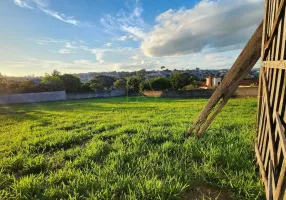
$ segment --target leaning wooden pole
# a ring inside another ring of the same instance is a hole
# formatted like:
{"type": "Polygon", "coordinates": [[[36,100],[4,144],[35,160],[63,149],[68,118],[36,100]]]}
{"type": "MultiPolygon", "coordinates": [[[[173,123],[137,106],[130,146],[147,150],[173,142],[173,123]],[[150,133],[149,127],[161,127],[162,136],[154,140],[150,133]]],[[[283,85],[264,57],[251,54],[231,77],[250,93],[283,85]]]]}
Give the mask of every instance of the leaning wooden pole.
{"type": "Polygon", "coordinates": [[[201,137],[204,132],[209,126],[224,106],[234,93],[237,88],[238,88],[239,84],[248,74],[259,59],[261,55],[261,48],[263,28],[263,22],[262,22],[246,45],[241,53],[221,83],[215,91],[211,97],[207,104],[191,127],[188,133],[185,134],[186,138],[194,133],[197,137],[201,137]]]}

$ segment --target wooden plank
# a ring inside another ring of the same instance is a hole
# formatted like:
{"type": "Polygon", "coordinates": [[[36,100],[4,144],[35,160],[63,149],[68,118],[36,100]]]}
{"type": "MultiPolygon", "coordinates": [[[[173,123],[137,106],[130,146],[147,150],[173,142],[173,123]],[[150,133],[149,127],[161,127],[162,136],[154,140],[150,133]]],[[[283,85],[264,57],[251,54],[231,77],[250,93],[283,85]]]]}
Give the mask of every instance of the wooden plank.
{"type": "Polygon", "coordinates": [[[281,190],[285,180],[285,176],[286,172],[285,174],[286,171],[285,160],[284,160],[279,176],[277,184],[276,189],[274,192],[274,199],[277,199],[278,200],[281,195],[281,190]]]}
{"type": "Polygon", "coordinates": [[[275,33],[277,30],[277,28],[279,24],[279,20],[283,12],[282,12],[284,7],[285,10],[285,4],[286,0],[282,0],[279,7],[278,12],[275,19],[274,24],[272,27],[271,25],[272,29],[269,40],[267,41],[265,46],[264,49],[264,55],[266,54],[269,49],[270,45],[275,37],[275,33]]]}
{"type": "Polygon", "coordinates": [[[278,100],[280,100],[281,88],[282,85],[281,84],[282,70],[281,69],[277,69],[278,71],[277,87],[276,91],[274,104],[273,109],[274,113],[273,111],[273,117],[272,115],[273,121],[275,120],[275,116],[274,114],[278,109],[278,100]]]}
{"type": "Polygon", "coordinates": [[[276,77],[277,69],[275,68],[273,68],[272,80],[270,94],[270,107],[273,107],[274,96],[276,87],[276,77]]]}
{"type": "Polygon", "coordinates": [[[258,141],[258,145],[260,148],[261,143],[262,145],[263,137],[264,133],[262,129],[264,121],[265,114],[264,107],[265,107],[263,103],[262,105],[262,109],[261,107],[260,112],[261,114],[260,119],[258,123],[259,123],[257,141],[258,141]]]}
{"type": "MultiPolygon", "coordinates": [[[[265,170],[260,154],[260,152],[259,152],[257,144],[255,144],[255,151],[258,165],[260,169],[261,177],[262,175],[262,180],[265,186],[266,187],[268,185],[268,181],[265,170]]],[[[266,189],[268,188],[266,188],[264,188],[266,189]]]]}
{"type": "Polygon", "coordinates": [[[273,69],[273,68],[278,69],[286,70],[286,60],[282,60],[284,61],[263,61],[262,64],[263,67],[273,69]]]}
{"type": "Polygon", "coordinates": [[[265,158],[263,159],[264,161],[264,168],[267,169],[268,167],[269,161],[271,156],[270,155],[270,146],[268,143],[267,148],[265,155],[265,158]]]}
{"type": "MultiPolygon", "coordinates": [[[[264,101],[266,108],[267,124],[267,128],[269,131],[269,142],[271,155],[271,159],[273,159],[273,164],[276,168],[277,165],[276,158],[276,152],[274,146],[272,130],[271,117],[270,113],[269,96],[268,92],[266,88],[267,87],[263,87],[264,93],[264,101]]],[[[262,80],[264,85],[267,85],[264,74],[262,76],[262,80]]]]}
{"type": "Polygon", "coordinates": [[[268,9],[269,5],[268,7],[269,3],[269,0],[265,0],[265,5],[264,18],[265,20],[263,22],[263,30],[262,41],[261,58],[264,58],[264,45],[266,41],[267,39],[268,41],[267,31],[266,31],[268,27],[267,26],[268,9]]]}
{"type": "Polygon", "coordinates": [[[268,180],[268,187],[267,198],[268,200],[272,200],[273,198],[273,187],[272,183],[273,173],[273,166],[271,160],[269,162],[268,180]]]}
{"type": "Polygon", "coordinates": [[[283,152],[283,153],[286,157],[286,143],[285,130],[281,122],[281,120],[279,114],[276,112],[275,111],[276,115],[276,127],[277,125],[279,135],[282,148],[283,152]]]}
{"type": "Polygon", "coordinates": [[[278,59],[279,61],[280,55],[281,50],[280,52],[281,44],[281,37],[282,21],[282,17],[279,21],[278,33],[277,34],[276,49],[275,58],[276,62],[278,59]]]}
{"type": "Polygon", "coordinates": [[[261,55],[261,46],[263,26],[263,21],[253,35],[227,74],[219,86],[215,91],[209,100],[207,104],[190,128],[188,132],[185,135],[185,137],[189,137],[190,135],[194,134],[198,137],[202,137],[203,131],[207,128],[204,124],[210,124],[212,120],[217,116],[213,114],[210,119],[209,117],[217,104],[222,100],[226,103],[238,87],[239,83],[245,78],[259,59],[261,55]],[[229,98],[225,98],[226,95],[229,98]]]}
{"type": "Polygon", "coordinates": [[[285,102],[286,86],[286,71],[284,71],[284,76],[282,81],[283,81],[282,89],[281,94],[280,103],[278,111],[279,115],[282,115],[282,111],[285,107],[285,102]]]}
{"type": "Polygon", "coordinates": [[[285,18],[286,14],[286,8],[284,12],[284,17],[282,18],[283,24],[283,29],[282,27],[283,33],[283,35],[281,43],[282,43],[280,58],[280,60],[284,60],[285,45],[286,31],[286,22],[285,18]]]}

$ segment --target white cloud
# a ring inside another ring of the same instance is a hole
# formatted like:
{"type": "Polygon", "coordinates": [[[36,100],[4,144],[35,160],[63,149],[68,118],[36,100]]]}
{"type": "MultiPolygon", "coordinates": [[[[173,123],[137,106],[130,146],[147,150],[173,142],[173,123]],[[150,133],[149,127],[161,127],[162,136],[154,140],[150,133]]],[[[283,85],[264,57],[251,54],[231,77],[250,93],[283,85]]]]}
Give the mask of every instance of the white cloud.
{"type": "Polygon", "coordinates": [[[73,16],[67,16],[64,14],[59,13],[55,11],[48,9],[47,9],[49,1],[50,0],[13,0],[14,4],[18,6],[23,8],[27,8],[32,9],[37,8],[44,12],[44,13],[57,19],[66,23],[68,23],[74,25],[79,25],[80,21],[76,20],[73,16]]]}
{"type": "Polygon", "coordinates": [[[125,25],[121,27],[122,30],[127,32],[131,34],[132,34],[132,38],[135,40],[142,39],[144,39],[146,35],[140,28],[132,26],[127,26],[125,25]]]}
{"type": "Polygon", "coordinates": [[[33,7],[31,6],[23,0],[13,0],[14,4],[20,7],[24,8],[33,9],[33,7]]]}
{"type": "Polygon", "coordinates": [[[100,21],[104,28],[107,33],[112,34],[119,32],[123,32],[128,35],[126,35],[121,37],[117,40],[124,41],[128,39],[128,38],[132,39],[136,41],[141,40],[146,36],[145,31],[148,27],[145,23],[142,17],[143,9],[139,4],[139,1],[135,1],[135,6],[130,12],[126,12],[122,10],[118,12],[116,16],[113,16],[109,14],[103,15],[105,16],[100,19],[100,21]]]}
{"type": "Polygon", "coordinates": [[[35,8],[31,5],[41,6],[42,7],[46,7],[48,5],[48,1],[50,0],[13,0],[14,4],[18,6],[24,8],[33,9],[35,8]]]}
{"type": "Polygon", "coordinates": [[[71,54],[76,53],[76,52],[72,50],[67,48],[62,48],[64,49],[60,49],[59,52],[61,54],[71,54]]]}
{"type": "Polygon", "coordinates": [[[119,41],[126,41],[127,37],[128,36],[122,36],[116,39],[119,41]]]}
{"type": "Polygon", "coordinates": [[[112,46],[112,43],[107,43],[103,46],[110,47],[112,46]]]}
{"type": "Polygon", "coordinates": [[[192,9],[169,10],[159,15],[156,20],[157,24],[151,32],[147,36],[141,45],[141,47],[146,56],[157,57],[175,55],[184,55],[203,51],[203,50],[207,49],[215,51],[231,50],[241,48],[243,45],[249,38],[261,21],[263,17],[263,12],[264,0],[242,0],[238,1],[228,0],[202,0],[192,9]]]}
{"type": "Polygon", "coordinates": [[[74,25],[78,25],[79,23],[79,21],[73,18],[75,17],[71,16],[66,16],[65,14],[61,14],[57,12],[43,8],[44,7],[39,7],[42,11],[48,15],[53,17],[57,19],[66,23],[72,24],[74,25]]]}

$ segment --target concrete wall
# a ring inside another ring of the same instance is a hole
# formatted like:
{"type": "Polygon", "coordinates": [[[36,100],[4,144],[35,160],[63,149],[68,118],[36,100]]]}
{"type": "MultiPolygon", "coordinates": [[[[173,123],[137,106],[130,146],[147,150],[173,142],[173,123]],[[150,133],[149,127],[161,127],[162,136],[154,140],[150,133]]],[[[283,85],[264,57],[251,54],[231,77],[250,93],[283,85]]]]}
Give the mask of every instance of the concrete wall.
{"type": "Polygon", "coordinates": [[[68,100],[77,99],[81,99],[98,98],[104,98],[113,97],[124,96],[126,95],[126,91],[124,90],[114,90],[112,91],[97,92],[83,93],[67,93],[66,96],[68,100]]]}
{"type": "Polygon", "coordinates": [[[88,93],[68,93],[67,95],[65,91],[55,92],[32,93],[13,94],[1,95],[0,96],[0,105],[8,104],[25,103],[33,103],[37,102],[56,101],[65,100],[80,99],[97,98],[101,97],[102,98],[123,96],[127,95],[125,90],[115,90],[111,91],[98,92],[88,93]]]}
{"type": "MultiPolygon", "coordinates": [[[[210,98],[213,93],[216,90],[212,89],[201,89],[200,90],[196,90],[176,91],[148,91],[144,92],[144,95],[150,97],[161,97],[180,98],[210,98]]],[[[256,87],[252,88],[238,88],[233,96],[236,97],[257,97],[258,95],[258,88],[256,87]]]]}
{"type": "Polygon", "coordinates": [[[162,97],[179,98],[208,98],[213,94],[214,90],[212,89],[202,89],[200,90],[191,90],[173,91],[148,91],[144,92],[144,95],[150,97],[162,97]]]}
{"type": "Polygon", "coordinates": [[[30,93],[14,94],[0,95],[0,105],[8,104],[25,103],[45,102],[48,101],[55,101],[66,100],[66,95],[65,91],[60,91],[58,92],[52,92],[34,93],[30,93]]]}
{"type": "Polygon", "coordinates": [[[233,96],[238,97],[258,97],[258,87],[247,87],[243,88],[238,88],[233,96]]]}

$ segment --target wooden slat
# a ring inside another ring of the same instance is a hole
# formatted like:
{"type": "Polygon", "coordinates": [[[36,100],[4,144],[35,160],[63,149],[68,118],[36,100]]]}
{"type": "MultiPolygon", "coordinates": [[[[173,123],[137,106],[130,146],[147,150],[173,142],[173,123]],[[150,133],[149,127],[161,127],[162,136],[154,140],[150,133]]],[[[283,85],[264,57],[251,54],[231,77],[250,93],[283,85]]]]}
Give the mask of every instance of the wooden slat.
{"type": "Polygon", "coordinates": [[[278,112],[281,116],[282,114],[283,106],[285,109],[285,102],[286,86],[286,71],[284,71],[283,83],[282,88],[280,102],[278,112]]]}
{"type": "Polygon", "coordinates": [[[260,166],[260,171],[262,178],[263,184],[264,182],[265,188],[268,184],[268,181],[264,166],[261,158],[259,150],[257,144],[255,144],[255,149],[257,161],[259,168],[260,166]]]}
{"type": "MultiPolygon", "coordinates": [[[[276,152],[274,148],[273,136],[271,131],[272,131],[271,119],[270,110],[269,99],[269,95],[267,90],[266,87],[263,87],[264,93],[264,101],[266,108],[267,124],[267,128],[269,131],[269,142],[271,155],[271,159],[273,159],[273,165],[276,166],[276,152]]],[[[267,85],[267,83],[265,79],[265,75],[263,73],[262,75],[262,80],[264,85],[267,85]]]]}
{"type": "Polygon", "coordinates": [[[264,49],[264,56],[266,51],[267,53],[267,50],[269,50],[270,45],[275,37],[275,32],[279,24],[279,20],[283,12],[282,11],[284,7],[285,9],[285,4],[286,0],[282,0],[280,4],[278,12],[274,22],[274,26],[273,24],[272,29],[269,40],[267,41],[265,46],[264,49]]]}
{"type": "Polygon", "coordinates": [[[262,42],[262,46],[261,53],[263,59],[264,57],[264,45],[266,40],[268,40],[267,32],[266,29],[268,28],[267,25],[268,9],[269,0],[265,0],[265,7],[264,18],[265,20],[263,22],[263,29],[262,42]]]}
{"type": "Polygon", "coordinates": [[[282,18],[283,24],[283,29],[282,27],[283,32],[283,36],[281,42],[282,44],[280,56],[280,60],[284,60],[285,45],[286,31],[286,22],[285,18],[286,10],[285,8],[284,14],[284,18],[282,18]]]}
{"type": "Polygon", "coordinates": [[[276,189],[274,192],[274,197],[275,199],[279,199],[279,198],[281,195],[281,190],[285,180],[285,173],[286,175],[285,171],[286,173],[285,159],[282,165],[281,172],[280,172],[278,181],[276,189]]]}
{"type": "Polygon", "coordinates": [[[275,100],[273,108],[274,113],[273,114],[272,119],[273,117],[273,121],[275,120],[275,116],[274,114],[277,110],[278,106],[278,100],[280,100],[281,88],[282,84],[281,83],[282,71],[281,69],[277,69],[278,71],[277,87],[275,95],[275,100]]]}
{"type": "Polygon", "coordinates": [[[268,187],[267,198],[268,200],[272,200],[273,198],[273,184],[272,180],[273,176],[273,166],[271,160],[269,162],[268,180],[268,187]]]}
{"type": "Polygon", "coordinates": [[[279,114],[276,111],[276,126],[277,126],[280,139],[281,144],[282,142],[281,146],[282,144],[282,149],[285,156],[286,156],[286,141],[285,134],[285,130],[282,124],[279,114]]]}
{"type": "Polygon", "coordinates": [[[281,69],[286,70],[286,60],[282,60],[284,61],[264,61],[262,62],[262,66],[266,68],[270,68],[273,69],[273,68],[277,69],[281,69]]]}

